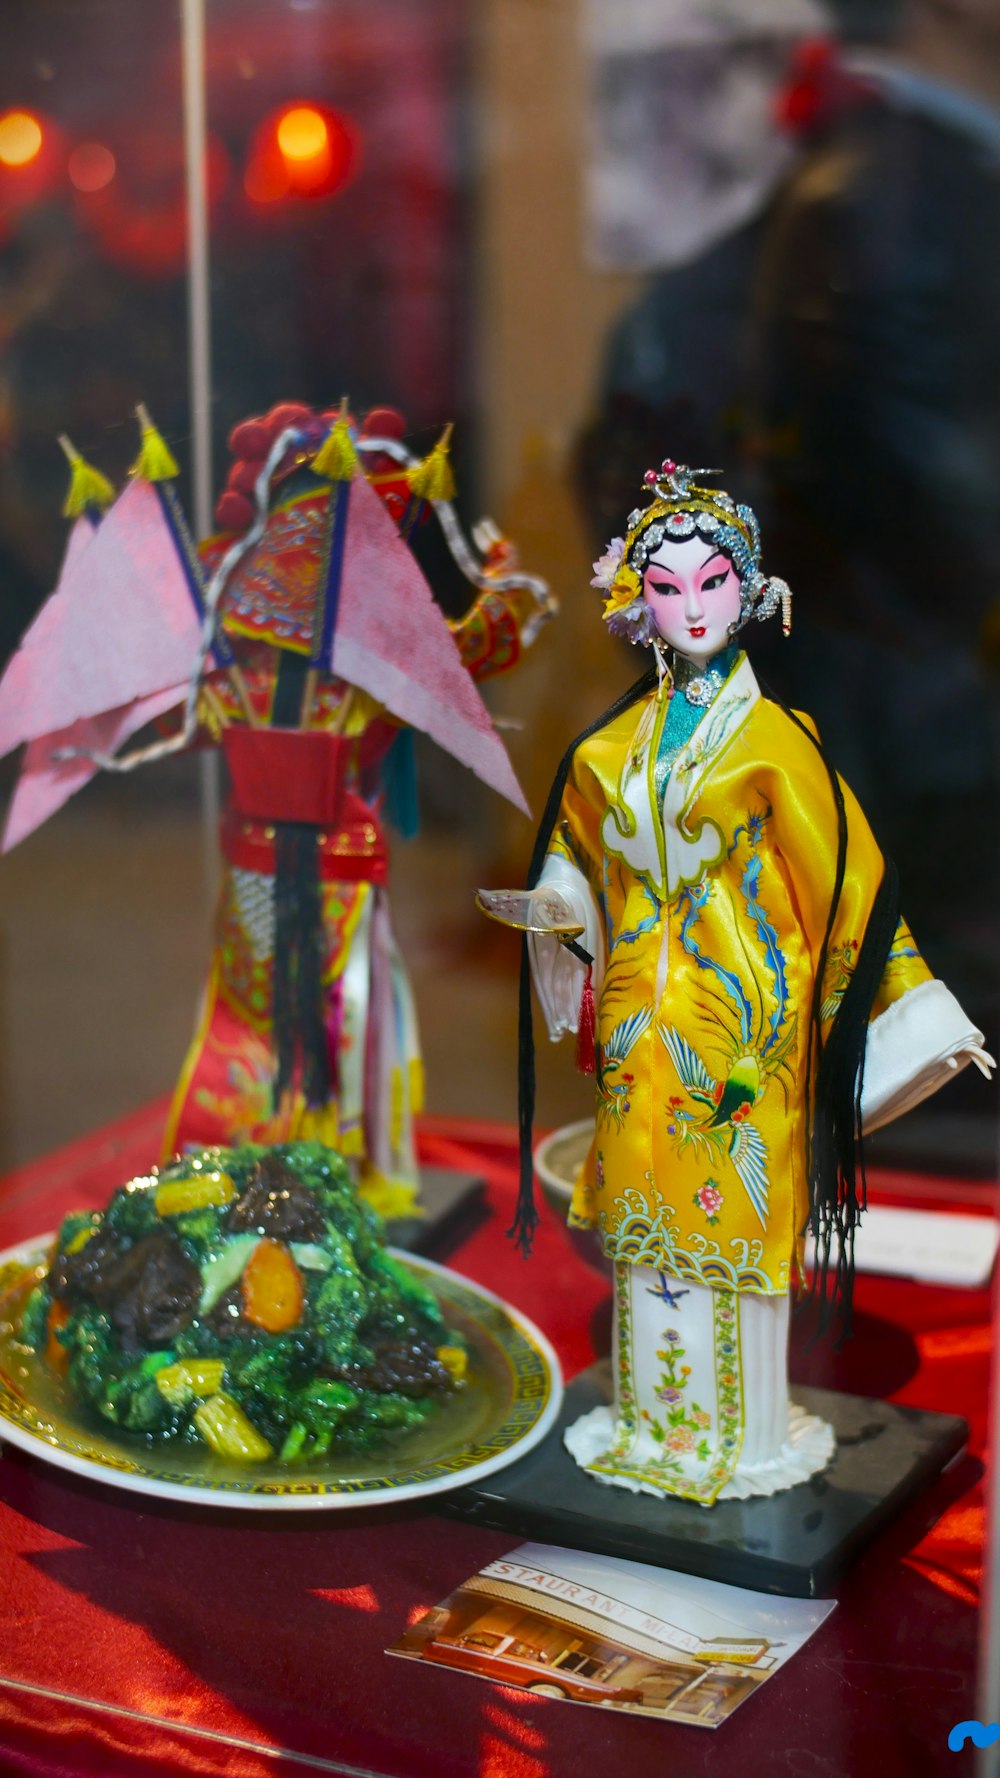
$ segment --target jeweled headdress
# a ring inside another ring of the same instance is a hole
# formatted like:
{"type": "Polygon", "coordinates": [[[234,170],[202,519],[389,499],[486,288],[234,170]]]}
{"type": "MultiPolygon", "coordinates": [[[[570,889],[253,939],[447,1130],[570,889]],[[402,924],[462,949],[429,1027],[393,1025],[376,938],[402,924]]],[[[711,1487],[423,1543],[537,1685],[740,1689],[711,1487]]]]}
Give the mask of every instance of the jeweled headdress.
{"type": "Polygon", "coordinates": [[[626,537],[615,537],[594,566],[592,584],[607,593],[603,615],[610,631],[627,636],[631,641],[649,643],[656,633],[651,613],[643,597],[642,577],[648,562],[665,540],[683,540],[696,534],[711,542],[731,560],[740,580],[741,613],[738,628],[752,615],[762,621],[781,607],[783,632],[790,633],[791,591],[783,580],[765,577],[760,568],[760,530],[755,514],[747,504],[737,504],[727,492],[695,481],[695,477],[718,473],[710,470],[694,470],[665,458],[659,470],[648,470],[643,479],[650,503],[629,513],[626,537]]]}

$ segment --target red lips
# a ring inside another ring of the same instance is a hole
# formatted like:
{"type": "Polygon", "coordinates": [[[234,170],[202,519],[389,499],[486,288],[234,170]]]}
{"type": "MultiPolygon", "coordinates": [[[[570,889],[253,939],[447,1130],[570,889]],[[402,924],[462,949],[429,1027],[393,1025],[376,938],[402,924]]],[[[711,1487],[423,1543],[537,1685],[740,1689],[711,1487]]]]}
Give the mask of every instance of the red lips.
{"type": "Polygon", "coordinates": [[[694,638],[702,638],[706,633],[706,626],[698,626],[696,627],[690,627],[689,634],[694,638]]]}

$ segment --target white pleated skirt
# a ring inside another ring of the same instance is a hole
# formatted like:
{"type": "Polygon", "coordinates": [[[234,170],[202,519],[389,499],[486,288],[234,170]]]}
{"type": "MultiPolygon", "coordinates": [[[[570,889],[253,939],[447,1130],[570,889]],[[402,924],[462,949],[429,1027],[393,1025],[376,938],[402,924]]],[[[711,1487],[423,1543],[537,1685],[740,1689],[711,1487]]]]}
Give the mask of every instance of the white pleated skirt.
{"type": "Polygon", "coordinates": [[[765,1296],[682,1282],[662,1272],[625,1263],[616,1264],[613,1362],[615,1386],[614,1406],[597,1408],[566,1429],[565,1443],[579,1465],[601,1482],[635,1491],[684,1498],[709,1506],[719,1499],[769,1495],[808,1479],[829,1464],[836,1444],[831,1426],[789,1401],[787,1377],[789,1295],[765,1296]]]}

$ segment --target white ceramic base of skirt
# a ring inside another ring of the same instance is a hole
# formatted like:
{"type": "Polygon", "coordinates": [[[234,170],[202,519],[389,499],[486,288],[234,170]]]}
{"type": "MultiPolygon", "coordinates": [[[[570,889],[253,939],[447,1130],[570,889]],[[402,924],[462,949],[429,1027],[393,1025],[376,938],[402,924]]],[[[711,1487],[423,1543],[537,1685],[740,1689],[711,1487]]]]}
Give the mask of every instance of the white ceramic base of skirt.
{"type": "Polygon", "coordinates": [[[652,1269],[617,1264],[613,1361],[615,1380],[615,1407],[595,1409],[567,1429],[564,1442],[578,1464],[602,1482],[638,1492],[692,1499],[709,1506],[717,1499],[769,1495],[808,1479],[829,1464],[836,1444],[830,1425],[789,1402],[787,1381],[788,1297],[759,1296],[685,1283],[652,1269]]]}

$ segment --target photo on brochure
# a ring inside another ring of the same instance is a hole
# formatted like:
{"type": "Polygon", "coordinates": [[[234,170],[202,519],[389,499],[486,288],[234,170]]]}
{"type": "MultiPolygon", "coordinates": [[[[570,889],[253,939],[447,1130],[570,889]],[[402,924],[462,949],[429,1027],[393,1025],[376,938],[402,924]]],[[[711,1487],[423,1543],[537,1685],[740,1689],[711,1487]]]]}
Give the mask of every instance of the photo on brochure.
{"type": "Polygon", "coordinates": [[[766,1595],[629,1561],[537,1544],[526,1544],[485,1567],[414,1624],[385,1652],[429,1662],[543,1696],[622,1710],[695,1726],[716,1728],[795,1654],[833,1611],[834,1601],[810,1601],[766,1595]]]}

